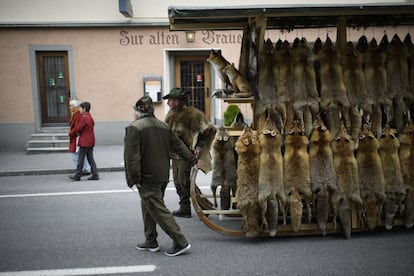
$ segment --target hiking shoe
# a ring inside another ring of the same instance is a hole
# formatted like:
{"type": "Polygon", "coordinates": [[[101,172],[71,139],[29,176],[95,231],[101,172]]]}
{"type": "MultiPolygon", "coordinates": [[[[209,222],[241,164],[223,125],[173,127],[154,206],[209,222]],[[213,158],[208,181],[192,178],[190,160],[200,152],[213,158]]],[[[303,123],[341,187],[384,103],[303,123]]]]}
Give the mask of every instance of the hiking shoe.
{"type": "Polygon", "coordinates": [[[70,175],[69,178],[70,179],[74,181],[80,181],[81,179],[81,178],[75,175],[70,175]]]}
{"type": "Polygon", "coordinates": [[[172,212],[172,214],[173,216],[178,217],[191,218],[191,212],[190,210],[186,211],[185,211],[180,208],[180,209],[177,210],[172,212]]]}
{"type": "Polygon", "coordinates": [[[94,177],[92,174],[92,176],[87,179],[90,180],[99,180],[99,176],[95,175],[94,177]]]}
{"type": "Polygon", "coordinates": [[[164,253],[167,256],[171,257],[178,256],[189,250],[191,248],[191,244],[189,243],[188,243],[183,247],[176,245],[176,246],[166,250],[164,253]]]}
{"type": "Polygon", "coordinates": [[[136,249],[142,251],[158,252],[160,249],[158,245],[157,244],[153,245],[149,245],[149,244],[145,242],[146,243],[143,243],[137,244],[136,249]]]}

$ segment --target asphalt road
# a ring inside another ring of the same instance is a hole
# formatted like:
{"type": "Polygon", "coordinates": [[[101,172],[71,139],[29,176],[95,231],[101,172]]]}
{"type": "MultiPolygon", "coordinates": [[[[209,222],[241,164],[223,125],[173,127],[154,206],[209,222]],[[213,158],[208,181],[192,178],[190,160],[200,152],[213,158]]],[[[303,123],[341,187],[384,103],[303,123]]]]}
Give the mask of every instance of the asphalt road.
{"type": "MultiPolygon", "coordinates": [[[[92,181],[70,182],[65,175],[23,176],[10,176],[0,177],[0,276],[9,275],[100,275],[112,273],[116,275],[331,275],[414,275],[414,229],[399,227],[389,231],[379,229],[371,233],[354,233],[348,241],[340,235],[320,236],[308,236],[248,239],[225,236],[209,229],[200,221],[194,212],[191,219],[180,218],[176,219],[193,247],[187,254],[177,257],[167,257],[162,252],[154,253],[137,251],[134,245],[144,239],[139,200],[139,196],[126,187],[123,172],[101,173],[101,181],[92,181]]],[[[178,207],[178,198],[170,182],[165,196],[167,205],[172,211],[178,207]]],[[[161,249],[166,249],[172,245],[170,238],[159,229],[159,242],[161,249]]],[[[197,183],[204,191],[208,191],[208,178],[205,177],[197,183]]]]}

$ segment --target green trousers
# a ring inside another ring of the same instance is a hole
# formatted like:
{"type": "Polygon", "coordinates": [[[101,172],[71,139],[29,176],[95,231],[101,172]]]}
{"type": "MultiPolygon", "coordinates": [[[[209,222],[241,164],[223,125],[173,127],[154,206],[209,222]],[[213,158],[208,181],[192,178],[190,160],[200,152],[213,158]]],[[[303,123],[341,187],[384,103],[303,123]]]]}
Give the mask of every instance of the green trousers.
{"type": "Polygon", "coordinates": [[[148,244],[157,244],[157,235],[156,225],[158,224],[163,230],[174,242],[174,246],[178,245],[184,247],[188,242],[185,237],[182,233],[178,224],[175,219],[165,205],[163,198],[163,192],[160,185],[160,189],[154,190],[148,190],[141,188],[139,192],[141,199],[141,206],[144,225],[145,236],[148,244]]]}
{"type": "Polygon", "coordinates": [[[179,204],[181,210],[186,211],[191,211],[190,194],[190,179],[191,167],[190,163],[182,159],[172,159],[172,167],[174,184],[178,195],[180,199],[179,204]]]}

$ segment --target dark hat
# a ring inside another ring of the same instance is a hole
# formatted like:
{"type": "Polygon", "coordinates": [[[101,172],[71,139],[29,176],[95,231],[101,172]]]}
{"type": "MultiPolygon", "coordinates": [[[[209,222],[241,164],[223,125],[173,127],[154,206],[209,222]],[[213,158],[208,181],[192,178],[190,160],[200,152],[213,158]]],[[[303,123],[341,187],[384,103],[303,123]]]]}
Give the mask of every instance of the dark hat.
{"type": "Polygon", "coordinates": [[[143,96],[138,100],[133,108],[137,111],[144,113],[151,113],[154,111],[153,104],[152,100],[150,96],[143,96]]]}
{"type": "Polygon", "coordinates": [[[177,87],[172,89],[171,89],[169,94],[166,95],[162,98],[165,99],[173,99],[184,100],[186,95],[187,95],[189,91],[185,91],[181,88],[177,87]]]}

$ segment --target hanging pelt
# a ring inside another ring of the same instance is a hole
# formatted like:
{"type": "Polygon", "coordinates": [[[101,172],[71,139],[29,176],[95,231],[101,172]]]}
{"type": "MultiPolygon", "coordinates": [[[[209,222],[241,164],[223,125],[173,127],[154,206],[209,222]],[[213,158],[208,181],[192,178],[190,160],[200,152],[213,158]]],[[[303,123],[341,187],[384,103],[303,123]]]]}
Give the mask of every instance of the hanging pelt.
{"type": "MultiPolygon", "coordinates": [[[[330,132],[325,125],[319,115],[317,117],[314,123],[309,145],[310,178],[311,182],[311,187],[316,203],[316,214],[318,225],[323,235],[327,234],[326,233],[328,217],[331,211],[331,199],[333,195],[337,190],[337,178],[334,167],[332,150],[330,144],[332,138],[330,132]]],[[[334,205],[337,205],[337,202],[333,202],[334,205]]]]}
{"type": "Polygon", "coordinates": [[[238,155],[237,172],[237,190],[236,192],[237,206],[240,210],[243,222],[242,229],[246,234],[247,237],[252,238],[257,236],[260,232],[258,219],[259,215],[258,194],[258,176],[260,161],[260,145],[257,137],[249,126],[245,126],[243,132],[236,142],[235,149],[238,155]]]}
{"type": "Polygon", "coordinates": [[[404,186],[399,157],[398,153],[400,146],[396,130],[390,128],[390,125],[386,125],[383,133],[379,140],[379,150],[385,183],[385,190],[386,198],[384,206],[385,224],[386,229],[389,230],[393,228],[393,220],[398,210],[402,210],[402,206],[406,191],[404,186]]]}
{"type": "Polygon", "coordinates": [[[271,118],[271,116],[267,116],[265,123],[258,136],[260,144],[260,165],[258,183],[258,201],[261,207],[261,222],[263,231],[268,231],[270,236],[275,236],[277,231],[279,207],[282,215],[284,224],[286,224],[285,205],[286,207],[286,197],[283,184],[283,160],[281,148],[282,148],[282,135],[271,118]]]}
{"type": "Polygon", "coordinates": [[[230,209],[231,201],[231,195],[235,197],[237,185],[236,180],[237,176],[236,169],[236,158],[234,148],[234,137],[230,136],[223,126],[218,129],[212,145],[213,153],[213,162],[212,181],[210,186],[213,194],[214,203],[214,207],[218,207],[216,193],[218,186],[220,186],[220,207],[224,210],[230,209]]]}
{"type": "Polygon", "coordinates": [[[385,191],[385,184],[381,161],[378,151],[379,147],[379,143],[378,140],[370,130],[367,124],[363,124],[363,131],[361,132],[357,156],[358,168],[360,184],[361,197],[363,202],[363,206],[359,208],[359,221],[365,225],[359,225],[362,227],[367,226],[369,230],[374,230],[378,224],[382,213],[382,208],[386,198],[385,191]]]}
{"type": "Polygon", "coordinates": [[[373,100],[372,112],[370,113],[367,105],[364,109],[364,121],[371,121],[371,129],[376,137],[380,137],[382,130],[382,105],[386,110],[390,110],[392,106],[392,99],[386,98],[387,85],[387,81],[385,65],[386,55],[382,48],[377,45],[377,42],[374,37],[370,42],[364,53],[364,72],[367,98],[373,100]]]}
{"type": "Polygon", "coordinates": [[[400,146],[399,155],[402,174],[406,191],[405,204],[405,211],[404,218],[406,227],[409,228],[413,227],[414,223],[414,159],[414,125],[410,118],[399,138],[400,142],[400,146]]]}
{"type": "Polygon", "coordinates": [[[285,191],[288,197],[288,205],[291,221],[291,225],[294,232],[298,232],[300,230],[303,211],[303,200],[306,205],[307,222],[310,222],[312,216],[311,209],[312,193],[310,185],[310,172],[309,155],[307,149],[309,141],[304,132],[304,128],[300,126],[298,121],[294,121],[292,126],[285,139],[284,168],[284,185],[285,191]]]}
{"type": "Polygon", "coordinates": [[[352,42],[348,42],[344,50],[341,60],[343,71],[343,78],[346,89],[347,97],[351,105],[350,110],[351,129],[350,129],[353,140],[357,142],[362,125],[362,119],[361,110],[367,110],[370,114],[372,108],[373,100],[366,96],[365,80],[363,68],[363,56],[354,46],[352,42]]]}
{"type": "Polygon", "coordinates": [[[277,112],[281,115],[285,129],[281,131],[286,134],[292,123],[294,114],[293,109],[292,99],[290,98],[292,87],[292,75],[290,63],[291,63],[290,46],[288,41],[283,41],[285,42],[278,41],[273,51],[272,59],[273,69],[273,75],[274,81],[276,88],[276,101],[275,108],[277,112]]]}
{"type": "Polygon", "coordinates": [[[404,99],[403,100],[405,104],[405,105],[410,112],[412,117],[413,115],[414,117],[414,45],[411,39],[411,35],[408,33],[405,38],[404,42],[407,48],[408,54],[407,65],[408,63],[408,73],[409,87],[406,95],[404,99]]]}
{"type": "Polygon", "coordinates": [[[360,194],[360,187],[357,161],[354,154],[355,148],[355,143],[352,137],[347,132],[343,124],[341,124],[341,130],[334,138],[331,142],[331,146],[333,154],[334,167],[337,177],[337,191],[334,196],[333,202],[337,202],[337,205],[333,204],[334,214],[336,213],[339,217],[345,238],[349,238],[351,234],[351,202],[360,207],[362,206],[362,200],[360,194]]]}
{"type": "Polygon", "coordinates": [[[404,125],[403,114],[406,109],[403,99],[405,98],[408,91],[409,84],[408,75],[408,65],[407,60],[408,56],[408,50],[405,44],[404,44],[396,33],[387,47],[386,54],[386,62],[387,84],[388,97],[393,99],[393,110],[392,126],[396,128],[398,132],[401,132],[404,125]]]}
{"type": "Polygon", "coordinates": [[[328,36],[325,43],[319,52],[317,58],[320,64],[321,94],[320,108],[327,114],[329,130],[335,135],[340,130],[340,113],[344,118],[346,127],[350,130],[350,123],[348,111],[350,107],[349,101],[346,94],[346,90],[343,79],[343,70],[340,62],[341,56],[339,49],[334,45],[331,39],[328,36]]]}
{"type": "Polygon", "coordinates": [[[312,124],[319,109],[318,95],[315,72],[313,66],[314,56],[311,49],[308,46],[305,38],[300,39],[296,38],[291,51],[291,63],[293,75],[293,84],[292,91],[293,107],[295,112],[300,120],[302,125],[304,125],[306,135],[309,137],[312,130],[312,124]]]}

